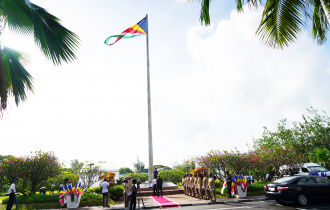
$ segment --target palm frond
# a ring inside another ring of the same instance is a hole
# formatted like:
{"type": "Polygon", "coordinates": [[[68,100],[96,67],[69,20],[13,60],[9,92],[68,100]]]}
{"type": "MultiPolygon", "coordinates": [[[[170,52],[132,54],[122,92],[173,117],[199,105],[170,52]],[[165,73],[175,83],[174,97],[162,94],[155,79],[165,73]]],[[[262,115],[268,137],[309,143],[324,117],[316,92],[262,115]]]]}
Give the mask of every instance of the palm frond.
{"type": "Polygon", "coordinates": [[[306,11],[305,2],[304,0],[268,0],[265,5],[263,13],[261,22],[258,28],[256,33],[259,38],[267,45],[274,48],[283,48],[293,42],[294,42],[298,35],[306,24],[302,18],[302,14],[306,11]]]}
{"type": "Polygon", "coordinates": [[[314,40],[316,40],[319,45],[321,45],[325,43],[327,39],[326,36],[329,29],[329,23],[326,16],[325,12],[320,2],[318,1],[314,1],[313,23],[313,27],[312,32],[314,40]]]}
{"type": "Polygon", "coordinates": [[[209,12],[210,0],[201,0],[201,5],[200,18],[201,24],[210,25],[210,16],[209,12]]]}
{"type": "Polygon", "coordinates": [[[79,44],[79,39],[77,35],[72,32],[61,25],[59,19],[49,13],[44,9],[36,5],[31,3],[31,7],[33,10],[32,14],[32,18],[34,26],[34,37],[35,41],[40,48],[46,56],[52,60],[54,64],[61,64],[63,61],[67,63],[73,60],[77,59],[75,52],[79,44]]]}
{"type": "Polygon", "coordinates": [[[59,65],[63,62],[67,63],[77,59],[75,52],[77,49],[80,41],[78,36],[60,24],[60,19],[50,14],[43,8],[32,3],[26,4],[24,0],[1,0],[0,5],[8,11],[7,16],[8,27],[12,31],[24,35],[34,35],[34,39],[37,45],[42,51],[47,58],[52,60],[55,65],[59,65]]]}
{"type": "Polygon", "coordinates": [[[14,96],[16,105],[17,105],[22,101],[26,100],[26,92],[29,91],[33,92],[33,79],[31,75],[27,71],[24,66],[29,62],[29,58],[27,55],[10,48],[4,47],[2,51],[3,61],[3,65],[5,70],[7,85],[7,89],[8,93],[14,96]]]}

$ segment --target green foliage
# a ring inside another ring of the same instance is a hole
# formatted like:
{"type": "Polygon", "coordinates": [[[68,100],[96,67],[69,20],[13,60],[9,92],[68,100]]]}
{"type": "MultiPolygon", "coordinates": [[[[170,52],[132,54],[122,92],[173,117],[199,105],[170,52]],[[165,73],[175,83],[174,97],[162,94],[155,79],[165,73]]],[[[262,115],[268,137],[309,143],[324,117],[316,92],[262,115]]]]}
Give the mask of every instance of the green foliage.
{"type": "Polygon", "coordinates": [[[323,166],[327,168],[329,168],[330,166],[330,151],[326,149],[317,149],[313,151],[315,152],[309,155],[310,162],[314,162],[318,163],[323,166]]]}
{"type": "Polygon", "coordinates": [[[101,194],[102,192],[100,185],[99,187],[89,188],[87,190],[88,193],[94,193],[101,194]]]}
{"type": "MultiPolygon", "coordinates": [[[[58,202],[59,200],[59,196],[57,195],[39,194],[34,194],[32,195],[20,195],[16,197],[17,199],[18,204],[22,204],[39,203],[54,202],[58,202]]],[[[9,199],[8,197],[2,200],[2,204],[7,204],[9,199]]]]}
{"type": "Polygon", "coordinates": [[[219,180],[215,180],[215,187],[218,188],[222,188],[223,185],[223,181],[219,180]]]}
{"type": "Polygon", "coordinates": [[[168,182],[177,183],[182,181],[183,175],[186,173],[173,169],[172,170],[160,171],[158,175],[162,178],[164,182],[168,182]]]}
{"type": "Polygon", "coordinates": [[[83,167],[84,165],[84,163],[81,163],[76,159],[72,160],[71,159],[70,166],[71,164],[72,173],[78,175],[78,174],[83,167]]]}
{"type": "Polygon", "coordinates": [[[131,169],[127,167],[123,167],[119,169],[119,173],[121,174],[126,173],[133,173],[133,169],[132,171],[131,169]]]}
{"type": "Polygon", "coordinates": [[[63,168],[62,169],[61,167],[60,172],[57,176],[52,178],[48,180],[45,186],[47,189],[51,189],[51,184],[53,184],[54,183],[56,187],[55,188],[56,190],[59,189],[60,185],[63,184],[64,184],[64,179],[66,179],[69,181],[67,182],[75,183],[79,181],[79,177],[75,174],[71,173],[70,170],[63,168]]]}
{"type": "MultiPolygon", "coordinates": [[[[263,1],[259,0],[247,0],[247,5],[251,8],[256,8],[263,2],[265,3],[261,20],[258,28],[256,32],[257,36],[267,45],[270,47],[279,48],[284,48],[297,39],[298,35],[306,26],[306,21],[312,21],[312,33],[314,38],[318,44],[323,44],[326,40],[327,31],[329,30],[328,26],[330,21],[329,17],[330,9],[329,3],[325,0],[317,1],[304,1],[300,0],[296,1],[281,1],[267,0],[263,1]]],[[[210,4],[211,0],[202,0],[201,5],[200,18],[201,24],[210,25],[210,4]]],[[[240,0],[236,0],[236,8],[238,12],[243,12],[245,1],[240,0]]]]}
{"type": "Polygon", "coordinates": [[[133,163],[135,173],[140,173],[144,168],[145,170],[145,165],[142,161],[141,162],[137,156],[137,162],[133,163]]]}
{"type": "MultiPolygon", "coordinates": [[[[303,158],[316,160],[319,153],[324,149],[330,151],[330,117],[323,111],[324,115],[320,115],[317,110],[312,108],[307,110],[312,116],[307,116],[302,115],[302,122],[294,122],[292,128],[286,128],[286,120],[281,120],[278,126],[277,131],[272,132],[265,128],[264,132],[261,138],[257,139],[254,139],[254,148],[258,148],[262,146],[266,146],[270,147],[277,146],[283,146],[287,148],[294,148],[297,154],[300,154],[303,158]]],[[[319,162],[326,166],[330,166],[329,158],[321,158],[319,162]]],[[[314,162],[310,160],[307,162],[314,162]]]]}
{"type": "Polygon", "coordinates": [[[169,170],[173,169],[167,166],[161,165],[154,165],[153,168],[157,168],[159,170],[160,169],[165,170],[169,170]]]}
{"type": "Polygon", "coordinates": [[[10,155],[3,155],[5,156],[1,155],[0,156],[0,161],[6,160],[7,159],[14,158],[14,156],[10,155]]]}
{"type": "Polygon", "coordinates": [[[146,182],[144,181],[148,180],[148,173],[129,173],[124,177],[131,177],[137,180],[138,179],[140,178],[141,183],[146,182]]]}
{"type": "MultiPolygon", "coordinates": [[[[4,22],[3,28],[8,25],[9,30],[20,35],[24,35],[33,36],[36,44],[47,58],[52,60],[55,65],[61,65],[63,62],[68,63],[76,59],[75,52],[79,44],[79,40],[78,36],[69,30],[62,26],[59,19],[49,13],[43,8],[33,4],[22,1],[2,0],[0,3],[2,20],[3,18],[4,22]]],[[[25,100],[27,90],[33,91],[33,85],[32,87],[33,78],[24,67],[28,57],[22,53],[4,46],[0,50],[0,96],[1,100],[0,109],[0,117],[2,117],[2,111],[6,109],[8,95],[12,94],[15,98],[16,105],[25,100]]]]}
{"type": "MultiPolygon", "coordinates": [[[[122,185],[117,185],[113,187],[110,187],[109,190],[109,197],[115,200],[118,200],[123,196],[124,188],[122,185]]],[[[94,194],[92,193],[98,194],[102,194],[102,192],[101,187],[97,187],[93,188],[89,188],[87,189],[87,193],[94,194]]]]}
{"type": "Polygon", "coordinates": [[[109,188],[109,197],[113,199],[114,200],[118,200],[123,197],[124,187],[121,185],[116,185],[116,186],[109,188]]]}
{"type": "Polygon", "coordinates": [[[187,160],[184,160],[186,161],[182,161],[184,162],[182,163],[175,162],[173,168],[174,169],[185,173],[185,174],[195,169],[195,162],[187,160]]]}
{"type": "Polygon", "coordinates": [[[93,164],[86,164],[79,173],[79,177],[80,177],[84,185],[88,187],[92,185],[98,181],[99,181],[100,176],[104,174],[106,172],[99,167],[101,166],[96,166],[93,164]]]}
{"type": "Polygon", "coordinates": [[[53,152],[46,152],[38,151],[30,156],[22,157],[17,158],[17,157],[7,160],[2,161],[0,164],[0,183],[5,184],[11,184],[14,179],[18,180],[17,190],[24,194],[28,193],[33,194],[37,192],[41,186],[45,185],[48,179],[52,178],[58,175],[60,171],[60,164],[58,163],[58,159],[53,152]]]}

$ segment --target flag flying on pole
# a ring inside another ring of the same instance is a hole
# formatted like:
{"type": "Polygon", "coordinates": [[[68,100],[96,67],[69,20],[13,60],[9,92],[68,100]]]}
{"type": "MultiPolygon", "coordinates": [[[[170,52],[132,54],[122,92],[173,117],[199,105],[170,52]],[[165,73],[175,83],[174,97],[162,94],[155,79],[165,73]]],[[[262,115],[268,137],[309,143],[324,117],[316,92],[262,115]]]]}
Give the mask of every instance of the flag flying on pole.
{"type": "Polygon", "coordinates": [[[125,30],[119,35],[113,35],[107,38],[104,43],[110,46],[111,45],[115,44],[118,41],[123,38],[131,38],[136,36],[147,35],[147,25],[146,20],[147,22],[147,17],[144,18],[136,24],[129,28],[125,30]],[[114,42],[110,42],[110,40],[113,38],[117,38],[114,42]]]}

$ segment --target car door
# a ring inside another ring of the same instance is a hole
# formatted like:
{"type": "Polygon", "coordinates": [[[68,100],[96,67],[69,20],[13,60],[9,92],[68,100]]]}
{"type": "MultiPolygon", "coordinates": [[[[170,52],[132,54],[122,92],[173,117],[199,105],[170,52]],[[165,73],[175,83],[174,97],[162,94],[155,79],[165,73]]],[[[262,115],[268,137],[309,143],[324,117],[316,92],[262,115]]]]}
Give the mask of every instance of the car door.
{"type": "Polygon", "coordinates": [[[322,198],[326,199],[330,198],[330,180],[326,179],[322,177],[315,177],[315,179],[319,187],[318,188],[320,191],[320,198],[322,198]]]}
{"type": "Polygon", "coordinates": [[[319,187],[316,181],[313,177],[309,176],[306,176],[302,178],[301,179],[299,182],[300,189],[298,193],[302,193],[306,194],[309,198],[314,199],[318,198],[319,197],[321,193],[319,191],[318,187],[319,187]]]}

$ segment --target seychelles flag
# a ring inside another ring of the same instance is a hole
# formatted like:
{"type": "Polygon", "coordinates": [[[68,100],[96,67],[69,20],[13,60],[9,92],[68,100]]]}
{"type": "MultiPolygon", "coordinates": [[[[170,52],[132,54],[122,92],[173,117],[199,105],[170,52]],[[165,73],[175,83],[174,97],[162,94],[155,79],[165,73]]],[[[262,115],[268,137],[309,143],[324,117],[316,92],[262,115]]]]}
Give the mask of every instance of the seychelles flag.
{"type": "Polygon", "coordinates": [[[65,197],[66,193],[66,189],[65,191],[64,187],[63,185],[60,191],[60,195],[59,198],[60,206],[62,206],[67,202],[66,199],[66,195],[65,197]]]}
{"type": "Polygon", "coordinates": [[[132,38],[136,36],[147,35],[147,16],[144,18],[136,24],[129,28],[125,30],[119,35],[113,35],[107,38],[104,43],[110,46],[111,45],[115,44],[118,41],[123,38],[132,38]],[[114,42],[110,42],[110,40],[113,38],[117,38],[114,42]]]}
{"type": "Polygon", "coordinates": [[[227,188],[227,183],[225,181],[224,183],[221,190],[221,194],[225,194],[224,193],[227,188]]]}

